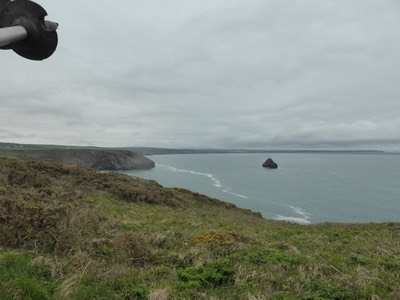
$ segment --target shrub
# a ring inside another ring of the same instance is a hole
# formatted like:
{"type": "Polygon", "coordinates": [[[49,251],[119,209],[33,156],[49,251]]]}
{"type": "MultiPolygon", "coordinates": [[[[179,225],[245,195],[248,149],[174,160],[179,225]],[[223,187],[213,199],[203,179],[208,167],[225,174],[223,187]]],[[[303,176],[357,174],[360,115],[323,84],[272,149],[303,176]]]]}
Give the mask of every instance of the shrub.
{"type": "Polygon", "coordinates": [[[268,263],[273,264],[277,264],[283,266],[289,267],[290,266],[294,266],[308,262],[309,258],[300,254],[294,253],[288,253],[285,251],[277,249],[263,247],[259,245],[253,245],[247,248],[246,255],[242,257],[243,261],[244,261],[253,265],[267,264],[268,263]]]}
{"type": "Polygon", "coordinates": [[[149,294],[149,290],[145,285],[139,284],[138,285],[132,284],[133,285],[128,285],[124,287],[122,291],[122,295],[123,299],[129,300],[134,299],[147,299],[147,295],[149,294]]]}
{"type": "Polygon", "coordinates": [[[233,265],[231,261],[227,259],[221,259],[202,267],[189,267],[178,271],[178,277],[181,281],[180,287],[185,288],[193,288],[197,289],[202,288],[213,288],[221,285],[228,282],[232,277],[234,273],[233,265]]]}
{"type": "Polygon", "coordinates": [[[196,236],[192,239],[198,244],[214,243],[221,246],[226,246],[231,245],[238,240],[239,236],[236,234],[232,232],[227,232],[221,231],[217,232],[213,231],[211,231],[204,234],[196,236]]]}
{"type": "Polygon", "coordinates": [[[69,195],[60,195],[56,198],[46,194],[32,192],[21,190],[15,190],[5,195],[0,195],[0,245],[17,248],[34,249],[50,252],[57,250],[64,252],[69,252],[84,249],[91,251],[92,247],[92,239],[103,237],[106,232],[112,232],[112,230],[120,227],[120,223],[114,221],[111,217],[107,217],[97,209],[84,202],[78,203],[80,199],[79,195],[75,197],[73,193],[69,195]],[[65,201],[64,198],[71,199],[71,201],[65,201]]]}

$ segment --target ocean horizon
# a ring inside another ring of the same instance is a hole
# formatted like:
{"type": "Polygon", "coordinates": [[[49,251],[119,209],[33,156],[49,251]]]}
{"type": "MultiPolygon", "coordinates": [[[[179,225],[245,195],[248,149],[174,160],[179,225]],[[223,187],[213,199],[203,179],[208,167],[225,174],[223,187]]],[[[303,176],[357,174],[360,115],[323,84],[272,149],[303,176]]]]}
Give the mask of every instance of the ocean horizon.
{"type": "Polygon", "coordinates": [[[215,198],[233,203],[240,207],[259,212],[267,219],[281,220],[303,224],[311,224],[325,222],[358,223],[377,222],[400,222],[400,155],[393,153],[288,153],[202,154],[186,154],[154,155],[149,157],[156,163],[155,169],[124,171],[128,175],[155,180],[164,186],[185,188],[215,198]],[[262,164],[269,156],[279,165],[278,169],[263,168],[262,164]]]}

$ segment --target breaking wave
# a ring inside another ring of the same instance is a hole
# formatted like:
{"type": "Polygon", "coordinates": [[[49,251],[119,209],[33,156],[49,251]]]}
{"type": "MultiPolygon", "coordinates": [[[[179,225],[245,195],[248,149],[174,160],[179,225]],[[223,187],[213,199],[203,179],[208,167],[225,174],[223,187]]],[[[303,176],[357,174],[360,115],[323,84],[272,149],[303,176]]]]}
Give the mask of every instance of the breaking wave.
{"type": "Polygon", "coordinates": [[[300,217],[284,216],[278,214],[274,219],[284,221],[293,222],[291,223],[307,224],[311,224],[310,218],[311,220],[311,214],[306,212],[301,208],[289,205],[288,207],[296,214],[300,215],[300,217]]]}
{"type": "Polygon", "coordinates": [[[212,174],[211,173],[207,173],[195,171],[191,170],[181,169],[171,166],[159,164],[156,165],[166,168],[171,171],[175,172],[186,173],[194,175],[206,177],[212,181],[212,185],[217,188],[220,188],[222,192],[241,198],[246,199],[250,199],[247,196],[232,192],[230,188],[224,187],[222,185],[221,181],[212,174]]]}
{"type": "Polygon", "coordinates": [[[223,189],[222,192],[235,196],[241,198],[245,199],[249,199],[249,197],[247,197],[247,196],[232,192],[226,189],[223,189]]]}

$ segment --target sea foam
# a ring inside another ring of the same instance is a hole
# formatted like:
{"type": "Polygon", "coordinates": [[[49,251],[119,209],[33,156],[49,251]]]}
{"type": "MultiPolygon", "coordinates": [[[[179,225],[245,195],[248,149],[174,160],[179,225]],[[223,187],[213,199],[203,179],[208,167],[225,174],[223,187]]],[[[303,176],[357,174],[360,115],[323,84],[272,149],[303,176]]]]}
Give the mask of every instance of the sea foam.
{"type": "Polygon", "coordinates": [[[249,199],[249,197],[247,197],[247,196],[232,192],[226,189],[223,189],[222,192],[235,196],[241,198],[245,199],[249,199]]]}
{"type": "Polygon", "coordinates": [[[175,172],[186,173],[194,175],[206,177],[210,179],[213,182],[212,185],[217,188],[220,188],[222,192],[241,198],[246,199],[250,199],[247,196],[236,193],[230,191],[230,188],[224,187],[223,186],[220,180],[212,174],[210,173],[205,173],[191,170],[181,169],[171,166],[159,164],[156,165],[159,166],[166,168],[171,171],[175,172]]]}
{"type": "Polygon", "coordinates": [[[216,178],[213,174],[209,173],[204,173],[191,170],[180,169],[172,166],[157,164],[159,166],[165,167],[172,171],[176,172],[187,173],[195,175],[202,176],[209,178],[213,182],[213,186],[220,188],[222,185],[219,179],[216,178]]]}
{"type": "Polygon", "coordinates": [[[288,217],[290,216],[275,215],[277,216],[273,219],[279,220],[286,221],[294,223],[305,224],[311,224],[310,217],[311,219],[311,214],[306,212],[301,208],[295,206],[289,205],[287,206],[295,213],[301,216],[302,217],[288,217]]]}
{"type": "Polygon", "coordinates": [[[304,225],[308,224],[312,224],[310,223],[312,222],[306,219],[293,217],[289,217],[280,215],[276,215],[275,220],[285,221],[293,223],[304,224],[304,225]]]}

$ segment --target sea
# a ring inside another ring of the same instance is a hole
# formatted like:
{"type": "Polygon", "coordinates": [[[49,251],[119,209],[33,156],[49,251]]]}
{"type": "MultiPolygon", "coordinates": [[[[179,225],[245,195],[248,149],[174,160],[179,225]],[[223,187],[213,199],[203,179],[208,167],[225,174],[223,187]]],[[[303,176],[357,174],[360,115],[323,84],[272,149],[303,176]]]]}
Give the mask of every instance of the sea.
{"type": "Polygon", "coordinates": [[[233,203],[242,208],[247,208],[262,214],[264,218],[287,221],[302,224],[312,224],[326,222],[355,223],[384,222],[400,222],[400,154],[375,152],[369,153],[324,153],[270,153],[210,154],[181,154],[148,156],[157,164],[154,169],[142,171],[126,171],[128,175],[155,180],[165,187],[177,187],[184,188],[204,194],[208,196],[233,203]],[[279,165],[277,169],[262,168],[262,164],[269,156],[279,165]]]}

